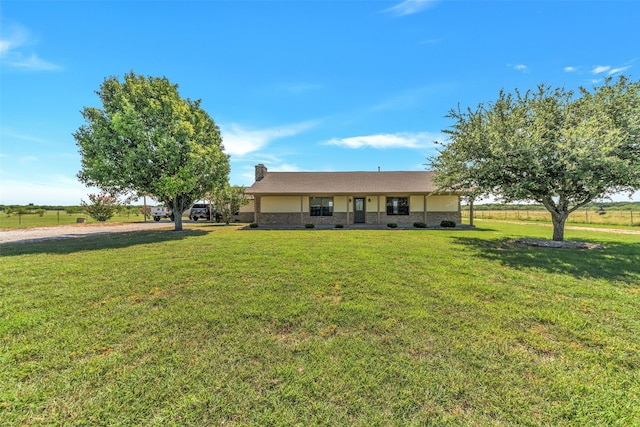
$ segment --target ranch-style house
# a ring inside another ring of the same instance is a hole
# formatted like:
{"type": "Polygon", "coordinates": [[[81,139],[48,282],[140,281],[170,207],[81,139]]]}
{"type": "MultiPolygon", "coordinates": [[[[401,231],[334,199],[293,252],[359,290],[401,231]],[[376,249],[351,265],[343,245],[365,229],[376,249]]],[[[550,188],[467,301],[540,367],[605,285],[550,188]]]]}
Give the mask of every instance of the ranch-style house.
{"type": "Polygon", "coordinates": [[[432,181],[433,172],[421,171],[370,172],[269,172],[262,163],[255,166],[255,183],[245,190],[251,202],[240,210],[239,215],[241,220],[262,225],[328,225],[341,224],[347,226],[352,224],[383,225],[390,223],[405,225],[421,222],[431,225],[439,225],[441,221],[448,220],[461,224],[460,197],[462,193],[438,192],[432,181]]]}

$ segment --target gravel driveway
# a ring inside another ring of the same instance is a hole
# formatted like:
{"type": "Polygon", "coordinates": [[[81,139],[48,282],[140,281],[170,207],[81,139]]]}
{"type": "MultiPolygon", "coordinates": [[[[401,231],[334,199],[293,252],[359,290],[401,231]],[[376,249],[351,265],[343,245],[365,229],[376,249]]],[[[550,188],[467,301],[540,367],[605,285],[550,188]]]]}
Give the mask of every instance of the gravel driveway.
{"type": "MultiPolygon", "coordinates": [[[[111,233],[126,232],[157,229],[172,229],[174,226],[173,222],[164,221],[156,222],[150,222],[123,223],[115,224],[83,224],[59,226],[41,227],[37,227],[21,229],[10,229],[0,230],[0,245],[6,243],[17,242],[26,243],[47,240],[72,238],[111,233]]],[[[566,226],[567,229],[575,229],[626,234],[640,234],[640,230],[594,228],[566,226]]]]}
{"type": "Polygon", "coordinates": [[[145,222],[110,224],[85,224],[43,227],[37,227],[22,229],[12,229],[0,230],[0,244],[15,242],[26,243],[47,240],[72,238],[111,233],[126,232],[167,228],[174,228],[173,222],[163,221],[158,222],[145,222]]]}

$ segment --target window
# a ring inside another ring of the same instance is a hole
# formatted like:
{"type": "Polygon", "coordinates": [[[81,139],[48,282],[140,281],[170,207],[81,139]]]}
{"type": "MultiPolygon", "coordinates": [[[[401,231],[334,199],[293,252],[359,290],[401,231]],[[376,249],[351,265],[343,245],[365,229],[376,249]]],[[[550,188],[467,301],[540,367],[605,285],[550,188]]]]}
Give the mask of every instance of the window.
{"type": "Polygon", "coordinates": [[[333,197],[310,197],[310,216],[333,216],[333,197]]]}
{"type": "Polygon", "coordinates": [[[387,215],[409,215],[409,197],[387,197],[386,208],[387,206],[387,215]]]}

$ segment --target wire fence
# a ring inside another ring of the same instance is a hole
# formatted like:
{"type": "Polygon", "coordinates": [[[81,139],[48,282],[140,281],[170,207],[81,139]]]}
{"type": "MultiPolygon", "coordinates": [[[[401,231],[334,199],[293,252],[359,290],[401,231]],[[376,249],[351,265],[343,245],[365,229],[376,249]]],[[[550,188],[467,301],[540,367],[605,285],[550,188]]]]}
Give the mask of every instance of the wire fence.
{"type": "MultiPolygon", "coordinates": [[[[8,214],[4,212],[0,212],[0,228],[21,228],[45,226],[65,225],[81,223],[94,223],[98,222],[84,212],[69,213],[61,210],[47,210],[45,211],[30,213],[14,213],[8,214]]],[[[142,213],[124,213],[117,214],[107,222],[143,222],[145,219],[142,213]]],[[[147,221],[154,220],[149,216],[147,216],[147,221]]]]}
{"type": "MultiPolygon", "coordinates": [[[[623,225],[640,226],[640,212],[631,210],[608,210],[601,212],[591,209],[580,209],[570,214],[567,223],[593,224],[610,225],[623,225]]],[[[547,210],[532,209],[498,210],[474,209],[474,219],[487,219],[498,220],[521,221],[551,222],[551,215],[547,210]]],[[[469,219],[469,210],[462,210],[462,218],[466,223],[469,219]]]]}

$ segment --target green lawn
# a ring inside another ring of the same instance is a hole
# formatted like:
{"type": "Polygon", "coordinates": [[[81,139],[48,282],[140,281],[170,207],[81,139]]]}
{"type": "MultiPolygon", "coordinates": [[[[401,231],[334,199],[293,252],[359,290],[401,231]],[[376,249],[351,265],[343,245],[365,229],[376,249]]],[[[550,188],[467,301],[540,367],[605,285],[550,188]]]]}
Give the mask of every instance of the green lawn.
{"type": "Polygon", "coordinates": [[[186,232],[153,231],[26,244],[0,245],[0,425],[198,425],[515,426],[640,426],[640,236],[567,230],[567,238],[604,243],[606,251],[579,251],[513,246],[508,239],[522,236],[549,237],[549,229],[478,220],[478,230],[245,230],[208,224],[189,224],[186,232]]]}

